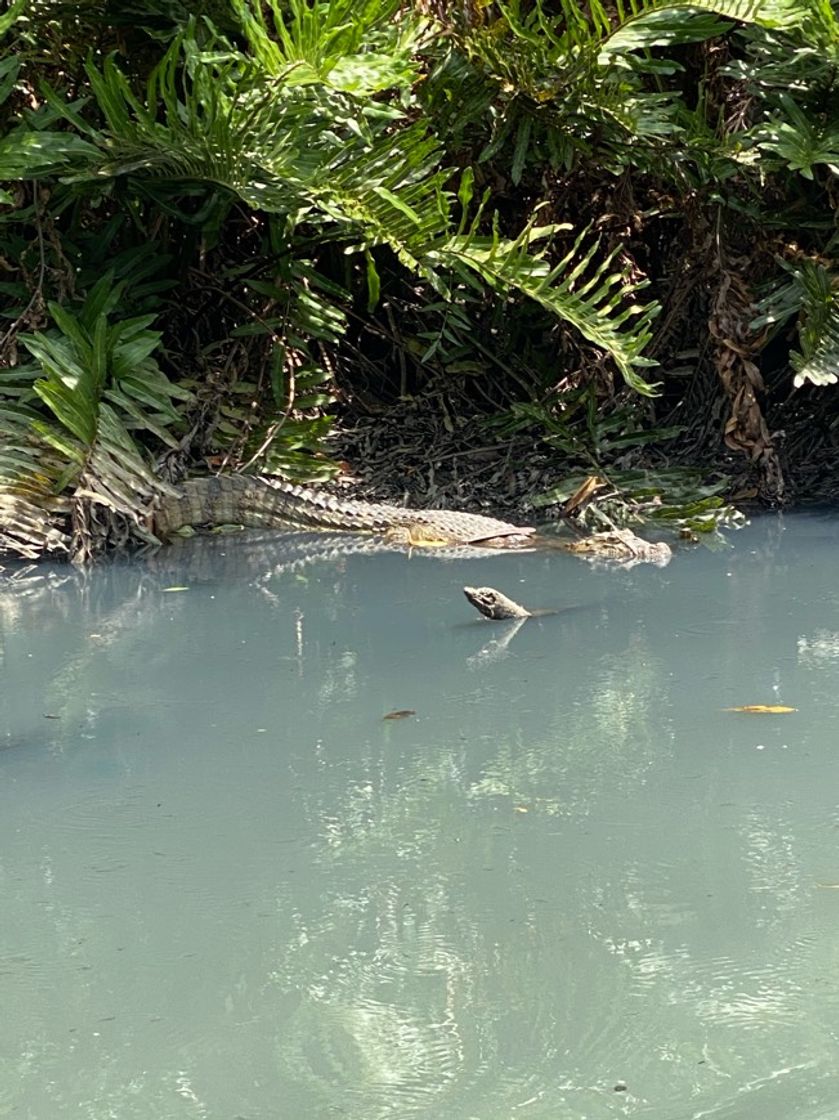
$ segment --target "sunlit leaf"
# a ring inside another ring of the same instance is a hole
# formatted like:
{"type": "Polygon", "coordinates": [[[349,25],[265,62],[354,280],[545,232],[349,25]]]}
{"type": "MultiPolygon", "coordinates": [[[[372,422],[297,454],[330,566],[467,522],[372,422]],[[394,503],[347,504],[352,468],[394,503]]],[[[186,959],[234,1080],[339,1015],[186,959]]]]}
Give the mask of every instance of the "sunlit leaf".
{"type": "Polygon", "coordinates": [[[797,708],[780,705],[746,705],[742,706],[724,708],[723,711],[744,713],[751,714],[784,714],[798,711],[797,708]]]}
{"type": "Polygon", "coordinates": [[[570,515],[590,500],[596,492],[609,484],[606,480],[597,475],[587,477],[570,497],[563,503],[563,514],[570,515]]]}

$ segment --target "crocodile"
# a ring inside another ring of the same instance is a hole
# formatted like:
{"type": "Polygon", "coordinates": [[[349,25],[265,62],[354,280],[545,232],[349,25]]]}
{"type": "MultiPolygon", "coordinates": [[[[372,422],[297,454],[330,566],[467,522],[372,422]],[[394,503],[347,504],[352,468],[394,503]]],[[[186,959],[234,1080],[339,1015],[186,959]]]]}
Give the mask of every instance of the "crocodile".
{"type": "Polygon", "coordinates": [[[387,504],[345,499],[286,482],[232,475],[188,480],[182,485],[177,497],[165,497],[153,514],[151,529],[160,540],[165,540],[184,527],[231,524],[257,528],[292,528],[374,533],[383,536],[392,543],[417,546],[476,545],[486,548],[532,548],[536,527],[523,527],[483,515],[440,509],[409,509],[387,504]]]}
{"type": "Polygon", "coordinates": [[[672,551],[669,545],[664,541],[651,542],[639,537],[629,528],[616,528],[609,531],[597,533],[574,541],[562,542],[565,550],[592,560],[612,560],[620,562],[624,567],[631,567],[639,563],[649,563],[659,566],[666,566],[672,558],[672,551]]]}
{"type": "Polygon", "coordinates": [[[533,616],[533,612],[511,599],[500,591],[490,587],[473,587],[465,586],[463,590],[465,597],[484,617],[493,620],[526,619],[533,616]]]}
{"type": "Polygon", "coordinates": [[[192,479],[183,483],[175,496],[165,496],[152,514],[149,527],[158,539],[164,541],[186,527],[240,525],[253,528],[334,531],[375,534],[388,545],[445,549],[462,546],[483,550],[504,549],[512,550],[555,549],[573,552],[589,558],[616,561],[629,566],[644,562],[667,564],[672,554],[665,542],[649,543],[627,529],[593,535],[574,542],[538,534],[535,527],[517,525],[485,515],[445,509],[410,509],[389,504],[348,499],[283,481],[232,475],[192,479]]]}

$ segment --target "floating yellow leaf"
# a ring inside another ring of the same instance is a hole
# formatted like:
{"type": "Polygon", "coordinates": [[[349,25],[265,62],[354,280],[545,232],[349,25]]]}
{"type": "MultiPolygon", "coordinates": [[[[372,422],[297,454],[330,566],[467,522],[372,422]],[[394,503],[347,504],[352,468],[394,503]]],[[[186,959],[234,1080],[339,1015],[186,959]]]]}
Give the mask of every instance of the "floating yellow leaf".
{"type": "Polygon", "coordinates": [[[526,814],[529,810],[524,806],[518,805],[514,807],[514,811],[518,813],[526,814]]]}
{"type": "Polygon", "coordinates": [[[164,593],[181,592],[189,591],[189,587],[185,586],[171,586],[162,589],[164,593]]]}
{"type": "Polygon", "coordinates": [[[798,711],[798,708],[780,705],[743,705],[745,706],[731,707],[722,709],[723,711],[756,714],[784,714],[798,711]]]}

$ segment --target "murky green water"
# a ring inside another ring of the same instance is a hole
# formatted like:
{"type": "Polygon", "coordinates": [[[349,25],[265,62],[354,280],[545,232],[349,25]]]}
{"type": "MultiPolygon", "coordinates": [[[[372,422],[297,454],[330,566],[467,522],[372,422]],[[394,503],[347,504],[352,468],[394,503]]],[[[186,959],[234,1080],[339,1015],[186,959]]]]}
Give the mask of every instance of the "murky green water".
{"type": "Polygon", "coordinates": [[[60,570],[0,591],[3,630],[0,735],[0,1115],[31,1120],[197,1118],[212,1120],[592,1120],[626,1116],[657,1120],[832,1120],[839,1115],[839,586],[836,575],[839,520],[804,516],[761,520],[738,535],[734,552],[686,552],[665,570],[598,571],[566,555],[525,555],[447,563],[431,557],[357,556],[279,571],[276,545],[226,538],[83,576],[60,570]],[[512,629],[476,619],[459,588],[479,582],[497,586],[532,606],[572,605],[575,609],[512,629]],[[754,703],[795,705],[795,715],[750,717],[720,709],[754,703]],[[381,718],[397,708],[417,713],[400,721],[381,718]]]}

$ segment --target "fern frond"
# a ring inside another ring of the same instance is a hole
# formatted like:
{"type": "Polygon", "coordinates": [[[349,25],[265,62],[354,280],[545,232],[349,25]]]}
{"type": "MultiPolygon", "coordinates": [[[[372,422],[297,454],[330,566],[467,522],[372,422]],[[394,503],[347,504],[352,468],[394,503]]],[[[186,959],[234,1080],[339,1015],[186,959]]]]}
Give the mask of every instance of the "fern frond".
{"type": "Polygon", "coordinates": [[[332,0],[328,5],[315,0],[289,0],[288,5],[272,0],[265,6],[250,0],[231,0],[252,54],[270,76],[284,74],[289,84],[321,84],[357,97],[369,97],[393,88],[408,89],[418,77],[418,62],[414,56],[422,25],[418,19],[405,14],[397,21],[400,6],[397,0],[332,0]]]}
{"type": "Polygon", "coordinates": [[[791,351],[790,362],[795,371],[794,384],[796,388],[808,383],[821,386],[839,382],[839,275],[814,259],[793,263],[780,262],[787,275],[782,282],[776,282],[757,305],[758,314],[749,325],[754,330],[769,328],[770,337],[776,334],[787,323],[797,316],[800,351],[791,351]]]}
{"type": "Polygon", "coordinates": [[[147,452],[131,435],[132,430],[153,436],[170,449],[179,446],[172,429],[182,423],[172,401],[190,399],[190,394],[170,383],[151,356],[161,340],[159,333],[151,329],[152,315],[110,323],[107,312],[120,294],[109,275],[94,286],[77,315],[54,303],[49,308],[57,329],[20,337],[40,368],[40,378],[30,369],[13,371],[21,390],[19,400],[1,405],[3,442],[0,446],[0,519],[4,534],[0,545],[30,557],[48,549],[72,550],[77,556],[89,555],[98,542],[87,539],[77,522],[72,546],[66,526],[68,512],[97,505],[130,522],[134,539],[154,540],[144,524],[151,501],[172,489],[154,475],[147,452]]]}
{"type": "Polygon", "coordinates": [[[434,254],[460,272],[465,268],[476,272],[493,288],[505,293],[518,292],[572,325],[588,340],[608,353],[615,362],[628,385],[640,393],[651,396],[655,389],[638,373],[639,369],[656,364],[642,357],[643,349],[651,337],[650,325],[660,309],[656,302],[641,305],[634,301],[636,294],[643,285],[631,282],[621,268],[614,266],[620,248],[599,259],[600,239],[590,239],[587,229],[578,236],[568,254],[552,268],[543,253],[532,250],[532,242],[551,232],[551,227],[529,229],[516,240],[462,236],[452,238],[434,254]]]}
{"type": "Polygon", "coordinates": [[[825,164],[834,175],[839,175],[839,112],[834,111],[832,118],[826,120],[807,115],[788,93],[782,92],[778,97],[779,114],[765,124],[754,130],[753,134],[760,149],[776,154],[789,170],[798,172],[806,179],[813,180],[815,164],[825,164]]]}
{"type": "Polygon", "coordinates": [[[731,26],[725,20],[754,25],[771,30],[789,30],[802,28],[812,8],[801,0],[631,0],[630,10],[620,24],[603,39],[598,59],[601,64],[608,64],[625,53],[657,47],[674,47],[718,36],[731,26]]]}
{"type": "Polygon", "coordinates": [[[66,555],[70,550],[70,539],[62,524],[69,508],[56,493],[67,462],[38,434],[36,426],[40,419],[38,412],[25,404],[4,400],[0,404],[0,551],[6,551],[31,559],[53,552],[66,555]]]}
{"type": "Polygon", "coordinates": [[[801,296],[801,316],[799,322],[799,334],[800,352],[791,352],[791,363],[795,371],[794,386],[799,387],[807,383],[819,386],[834,384],[839,380],[839,278],[813,262],[808,262],[795,273],[801,296]]]}

